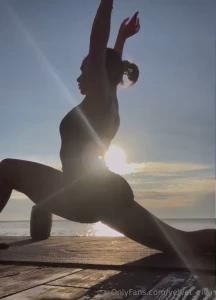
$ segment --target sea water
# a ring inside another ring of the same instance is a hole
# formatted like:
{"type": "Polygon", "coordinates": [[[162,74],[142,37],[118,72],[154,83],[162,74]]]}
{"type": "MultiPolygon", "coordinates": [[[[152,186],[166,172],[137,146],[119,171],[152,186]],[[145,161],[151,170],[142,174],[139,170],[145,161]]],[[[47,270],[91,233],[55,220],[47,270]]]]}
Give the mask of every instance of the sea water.
{"type": "MultiPolygon", "coordinates": [[[[123,236],[119,233],[106,226],[100,222],[92,224],[83,224],[65,220],[54,220],[51,233],[51,236],[123,236]]],[[[215,228],[215,219],[164,219],[163,221],[168,224],[178,229],[189,231],[211,228],[215,228]]],[[[30,221],[2,221],[0,224],[0,236],[30,236],[30,221]]]]}

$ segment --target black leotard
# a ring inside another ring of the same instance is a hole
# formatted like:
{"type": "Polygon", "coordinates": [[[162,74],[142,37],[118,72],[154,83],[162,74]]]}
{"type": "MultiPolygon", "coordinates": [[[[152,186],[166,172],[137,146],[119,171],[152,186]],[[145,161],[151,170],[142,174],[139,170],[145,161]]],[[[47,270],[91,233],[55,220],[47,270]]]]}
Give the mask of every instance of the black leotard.
{"type": "Polygon", "coordinates": [[[55,214],[73,221],[84,223],[94,223],[98,221],[103,221],[110,220],[111,214],[114,218],[121,208],[125,208],[133,202],[133,192],[126,180],[118,174],[108,171],[102,159],[102,166],[100,166],[98,155],[103,156],[117,132],[120,124],[117,102],[112,101],[109,109],[104,112],[88,111],[85,115],[82,109],[82,104],[72,109],[63,119],[60,124],[60,133],[62,141],[60,153],[60,157],[62,162],[63,177],[63,184],[69,185],[69,189],[70,195],[62,198],[62,202],[57,203],[55,209],[55,214]],[[105,145],[105,149],[101,148],[94,136],[92,130],[105,145]],[[71,205],[73,199],[75,199],[76,206],[71,205]],[[83,121],[82,114],[87,119],[83,121]],[[90,166],[84,163],[90,161],[90,166]]]}
{"type": "Polygon", "coordinates": [[[120,123],[118,109],[112,109],[112,104],[109,110],[104,113],[99,113],[95,112],[84,114],[81,104],[72,109],[62,120],[59,127],[62,143],[61,145],[60,156],[62,164],[62,171],[67,174],[75,178],[84,171],[85,158],[89,156],[89,161],[99,156],[104,156],[104,150],[107,150],[111,142],[118,130],[120,123]],[[105,149],[101,146],[104,145],[105,149]]]}

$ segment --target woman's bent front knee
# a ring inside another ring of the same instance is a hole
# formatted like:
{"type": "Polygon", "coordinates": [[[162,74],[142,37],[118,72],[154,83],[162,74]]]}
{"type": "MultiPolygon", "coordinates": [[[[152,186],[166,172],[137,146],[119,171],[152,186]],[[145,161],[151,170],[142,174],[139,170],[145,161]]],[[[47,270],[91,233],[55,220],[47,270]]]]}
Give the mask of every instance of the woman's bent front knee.
{"type": "Polygon", "coordinates": [[[101,213],[101,218],[103,219],[110,216],[116,216],[120,215],[123,211],[123,210],[127,210],[130,209],[130,205],[134,202],[134,195],[132,190],[129,184],[123,177],[118,174],[110,172],[110,174],[111,180],[107,182],[108,186],[106,195],[104,195],[103,199],[101,202],[101,206],[100,206],[102,214],[101,213]]]}

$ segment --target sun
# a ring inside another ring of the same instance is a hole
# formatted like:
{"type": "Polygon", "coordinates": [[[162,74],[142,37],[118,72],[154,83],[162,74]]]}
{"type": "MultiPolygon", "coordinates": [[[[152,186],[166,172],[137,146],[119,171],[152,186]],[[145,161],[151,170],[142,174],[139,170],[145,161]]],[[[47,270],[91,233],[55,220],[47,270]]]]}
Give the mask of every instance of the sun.
{"type": "Polygon", "coordinates": [[[132,172],[135,168],[136,167],[135,164],[128,164],[126,161],[126,153],[119,147],[115,145],[111,145],[109,149],[106,153],[104,159],[107,167],[112,171],[118,174],[128,174],[132,172]]]}
{"type": "Polygon", "coordinates": [[[125,153],[120,147],[112,145],[106,153],[104,158],[105,160],[106,166],[112,171],[116,173],[122,174],[123,168],[123,167],[126,163],[126,155],[125,153]]]}
{"type": "Polygon", "coordinates": [[[126,155],[125,153],[120,147],[112,145],[106,153],[105,156],[105,161],[108,167],[112,167],[117,164],[121,163],[125,163],[126,159],[126,155]]]}

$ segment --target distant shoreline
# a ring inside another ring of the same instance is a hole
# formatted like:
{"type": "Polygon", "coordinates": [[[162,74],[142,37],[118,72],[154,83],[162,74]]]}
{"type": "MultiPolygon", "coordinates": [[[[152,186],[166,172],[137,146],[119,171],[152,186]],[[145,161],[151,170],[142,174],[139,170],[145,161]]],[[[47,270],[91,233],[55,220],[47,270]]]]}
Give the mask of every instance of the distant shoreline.
{"type": "MultiPolygon", "coordinates": [[[[215,220],[216,222],[216,218],[205,218],[201,217],[203,218],[161,218],[161,220],[166,221],[190,221],[195,220],[193,221],[206,220],[212,221],[215,220]]],[[[4,223],[19,222],[28,222],[31,220],[3,220],[5,221],[0,221],[0,223],[4,223]]],[[[53,222],[71,222],[70,220],[66,220],[62,219],[64,220],[53,220],[53,222]]]]}

